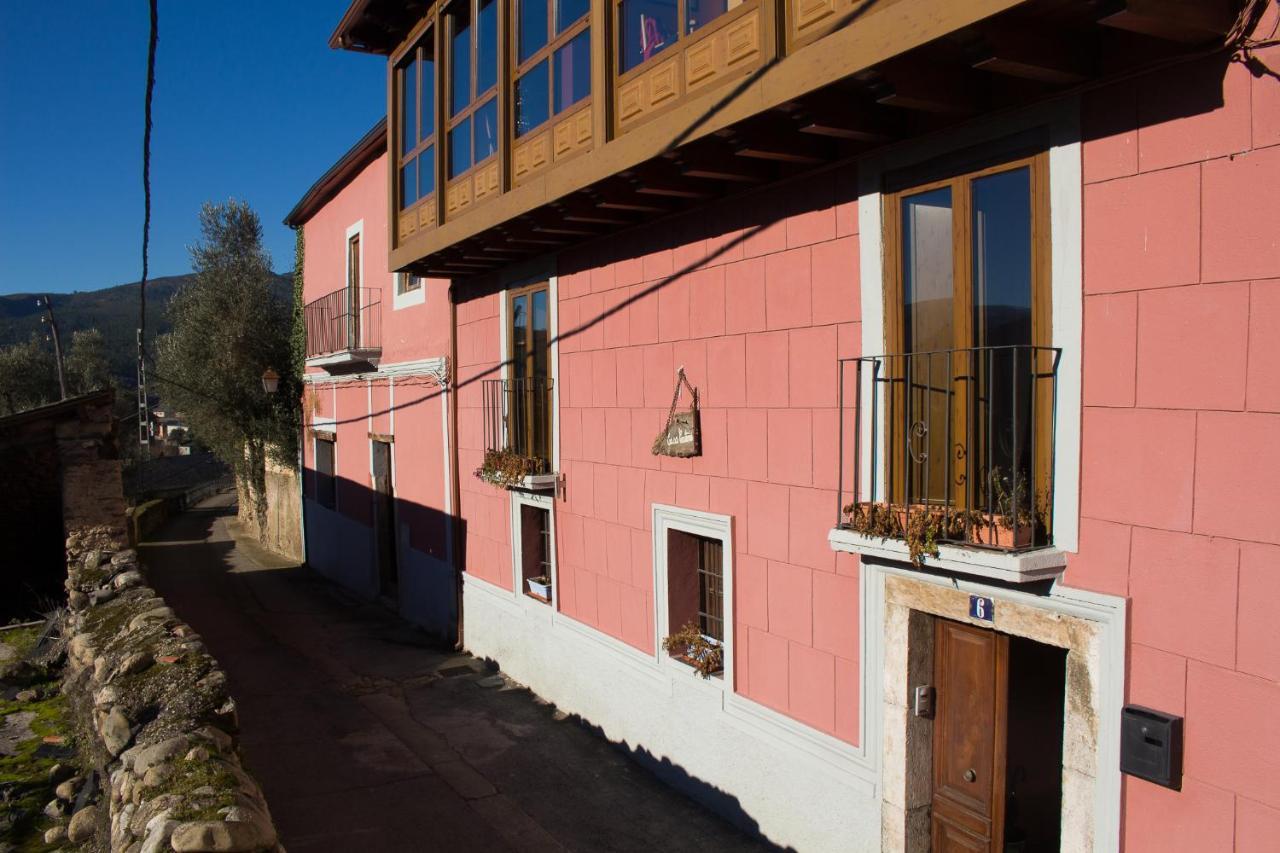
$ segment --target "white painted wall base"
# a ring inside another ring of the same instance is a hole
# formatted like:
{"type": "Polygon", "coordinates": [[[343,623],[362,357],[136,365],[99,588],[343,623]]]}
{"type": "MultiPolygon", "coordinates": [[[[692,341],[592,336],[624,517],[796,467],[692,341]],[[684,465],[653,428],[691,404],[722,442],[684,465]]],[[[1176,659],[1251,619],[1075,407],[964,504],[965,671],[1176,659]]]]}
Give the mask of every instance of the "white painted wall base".
{"type": "Polygon", "coordinates": [[[506,673],[567,712],[577,714],[631,751],[634,757],[670,784],[733,821],[781,845],[801,851],[872,851],[880,848],[880,808],[876,772],[859,759],[860,751],[699,679],[691,670],[666,666],[655,656],[638,650],[535,602],[465,574],[464,601],[466,646],[475,655],[496,660],[506,673]]]}

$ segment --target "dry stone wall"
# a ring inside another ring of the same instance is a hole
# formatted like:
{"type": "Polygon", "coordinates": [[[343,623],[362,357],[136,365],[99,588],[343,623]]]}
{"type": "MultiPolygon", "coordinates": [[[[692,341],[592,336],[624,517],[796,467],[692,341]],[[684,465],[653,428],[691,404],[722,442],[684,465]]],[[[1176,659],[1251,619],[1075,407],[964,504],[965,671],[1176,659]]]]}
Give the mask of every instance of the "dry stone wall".
{"type": "Polygon", "coordinates": [[[77,530],[67,539],[69,616],[67,672],[63,687],[87,734],[85,748],[104,783],[100,804],[78,811],[71,828],[83,836],[91,825],[100,848],[127,853],[159,853],[163,851],[235,851],[239,853],[282,851],[265,799],[256,781],[242,769],[236,746],[237,718],[235,702],[227,692],[227,678],[200,638],[146,583],[135,551],[127,547],[124,528],[102,526],[77,530]]]}

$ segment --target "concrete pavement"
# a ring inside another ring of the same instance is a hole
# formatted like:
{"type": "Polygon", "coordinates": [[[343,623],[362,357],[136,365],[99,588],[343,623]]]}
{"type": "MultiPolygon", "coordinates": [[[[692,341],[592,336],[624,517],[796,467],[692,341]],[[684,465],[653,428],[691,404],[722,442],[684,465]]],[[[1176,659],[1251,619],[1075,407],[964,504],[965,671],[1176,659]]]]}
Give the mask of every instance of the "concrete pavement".
{"type": "Polygon", "coordinates": [[[491,675],[477,659],[435,648],[420,634],[380,607],[362,603],[313,573],[232,538],[234,495],[220,495],[172,521],[139,549],[153,586],[200,634],[226,670],[239,707],[243,758],[263,787],[284,844],[291,853],[354,851],[727,851],[771,849],[656,780],[613,745],[522,688],[491,675]]]}

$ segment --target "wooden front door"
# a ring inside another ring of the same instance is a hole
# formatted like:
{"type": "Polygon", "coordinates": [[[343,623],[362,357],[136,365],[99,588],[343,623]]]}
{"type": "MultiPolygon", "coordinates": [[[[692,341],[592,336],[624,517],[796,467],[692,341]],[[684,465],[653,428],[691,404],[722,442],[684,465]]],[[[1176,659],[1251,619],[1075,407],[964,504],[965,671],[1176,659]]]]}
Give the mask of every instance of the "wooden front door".
{"type": "Polygon", "coordinates": [[[374,525],[379,573],[380,589],[383,594],[392,594],[396,589],[398,580],[391,456],[391,443],[375,439],[372,443],[372,464],[374,495],[374,525]]]}
{"type": "Polygon", "coordinates": [[[1005,760],[1007,725],[1009,638],[990,630],[941,619],[935,621],[934,675],[937,694],[933,741],[932,845],[934,851],[982,851],[1000,853],[1004,850],[1005,760]]]}

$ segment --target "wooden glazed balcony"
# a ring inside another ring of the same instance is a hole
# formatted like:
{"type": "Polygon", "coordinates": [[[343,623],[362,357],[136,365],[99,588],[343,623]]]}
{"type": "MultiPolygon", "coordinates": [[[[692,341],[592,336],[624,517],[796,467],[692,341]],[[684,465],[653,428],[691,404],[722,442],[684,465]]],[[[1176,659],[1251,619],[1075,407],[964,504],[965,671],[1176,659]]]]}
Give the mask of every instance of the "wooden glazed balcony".
{"type": "MultiPolygon", "coordinates": [[[[518,140],[510,127],[511,85],[498,87],[503,129],[495,162],[449,183],[440,171],[435,184],[445,190],[403,213],[393,206],[392,268],[428,275],[467,277],[687,209],[756,185],[786,179],[900,140],[928,133],[989,113],[1027,104],[1220,45],[1239,13],[1239,0],[859,0],[745,0],[621,74],[615,61],[616,0],[593,0],[591,8],[591,96],[518,140]]],[[[436,4],[356,0],[330,44],[384,54],[394,59],[423,32],[418,21],[436,14],[436,4]]],[[[508,51],[500,50],[499,80],[511,74],[508,51]]],[[[499,42],[509,46],[511,30],[500,26],[499,42]]]]}

